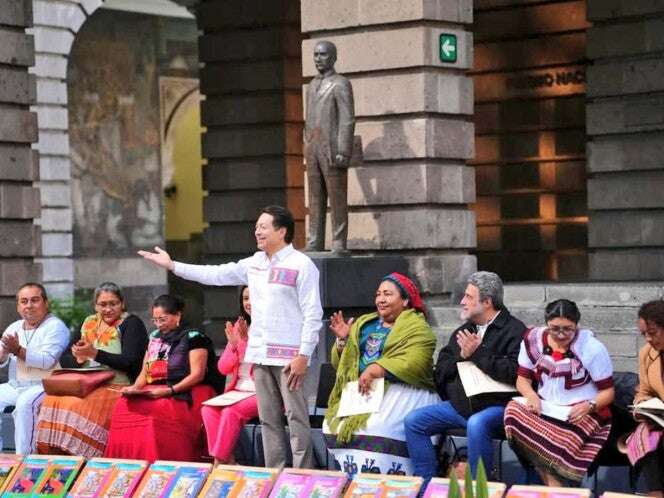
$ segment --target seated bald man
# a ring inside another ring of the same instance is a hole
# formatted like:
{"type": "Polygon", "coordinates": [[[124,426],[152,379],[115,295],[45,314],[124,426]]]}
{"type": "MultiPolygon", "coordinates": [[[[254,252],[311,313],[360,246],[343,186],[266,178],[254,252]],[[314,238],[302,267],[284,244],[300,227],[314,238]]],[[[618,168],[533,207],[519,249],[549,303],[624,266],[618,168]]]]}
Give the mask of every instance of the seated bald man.
{"type": "MultiPolygon", "coordinates": [[[[13,413],[15,432],[15,445],[16,453],[25,455],[35,452],[35,431],[38,413],[44,396],[42,381],[58,364],[59,358],[69,343],[70,331],[62,321],[49,313],[48,298],[43,285],[35,283],[26,283],[17,292],[17,310],[21,318],[8,326],[3,333],[0,342],[0,368],[8,366],[8,382],[0,385],[0,412],[9,406],[15,406],[13,413]]],[[[4,448],[0,424],[0,449],[4,448]]]]}

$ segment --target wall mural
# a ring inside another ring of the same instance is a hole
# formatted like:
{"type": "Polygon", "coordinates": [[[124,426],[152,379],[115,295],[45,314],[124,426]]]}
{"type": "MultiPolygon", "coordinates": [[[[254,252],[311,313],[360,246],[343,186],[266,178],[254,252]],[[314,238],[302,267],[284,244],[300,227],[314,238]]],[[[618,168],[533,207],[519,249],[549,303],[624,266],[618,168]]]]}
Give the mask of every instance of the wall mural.
{"type": "Polygon", "coordinates": [[[72,170],[72,203],[74,215],[74,252],[76,257],[124,256],[133,255],[137,249],[163,243],[163,211],[160,148],[159,76],[169,72],[169,63],[177,59],[176,74],[195,75],[197,61],[189,56],[191,45],[195,54],[195,25],[186,21],[170,21],[159,17],[99,10],[86,24],[77,37],[70,61],[69,74],[69,112],[72,170]]]}

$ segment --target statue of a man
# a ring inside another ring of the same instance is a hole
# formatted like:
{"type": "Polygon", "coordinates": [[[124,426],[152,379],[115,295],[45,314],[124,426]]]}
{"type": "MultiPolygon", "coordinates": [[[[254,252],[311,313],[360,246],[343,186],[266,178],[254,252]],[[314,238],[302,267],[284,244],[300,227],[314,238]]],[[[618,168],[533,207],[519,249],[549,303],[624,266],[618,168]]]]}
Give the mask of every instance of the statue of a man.
{"type": "Polygon", "coordinates": [[[331,247],[333,252],[342,254],[347,252],[346,247],[348,228],[347,191],[347,170],[352,152],[355,122],[352,86],[348,79],[336,73],[334,67],[337,57],[336,45],[328,41],[319,41],[314,48],[314,63],[319,74],[309,83],[306,96],[307,102],[304,138],[305,144],[304,150],[307,167],[308,191],[310,222],[306,251],[324,251],[327,202],[329,196],[331,212],[332,238],[331,247]]]}

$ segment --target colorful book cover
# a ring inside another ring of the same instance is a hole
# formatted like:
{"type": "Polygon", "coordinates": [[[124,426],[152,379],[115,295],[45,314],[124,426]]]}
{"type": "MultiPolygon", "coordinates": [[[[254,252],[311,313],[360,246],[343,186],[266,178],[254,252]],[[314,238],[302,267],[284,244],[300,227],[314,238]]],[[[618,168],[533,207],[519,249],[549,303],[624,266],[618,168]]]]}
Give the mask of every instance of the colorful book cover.
{"type": "Polygon", "coordinates": [[[114,464],[114,469],[110,477],[103,487],[97,498],[130,498],[138,486],[148,466],[148,462],[139,460],[117,460],[114,464]]]}
{"type": "Polygon", "coordinates": [[[8,454],[0,454],[0,493],[2,493],[16,471],[19,467],[23,459],[22,455],[8,454]]]}
{"type": "Polygon", "coordinates": [[[31,455],[26,457],[10,479],[2,495],[2,498],[21,498],[30,497],[46,472],[49,465],[50,456],[43,456],[31,455]]]}
{"type": "Polygon", "coordinates": [[[318,471],[306,469],[285,469],[279,476],[270,494],[270,498],[336,498],[341,497],[344,488],[347,481],[346,475],[340,472],[322,471],[318,471]]]}
{"type": "Polygon", "coordinates": [[[177,466],[173,465],[158,465],[152,464],[143,477],[134,496],[137,498],[161,498],[164,492],[171,480],[175,475],[177,471],[177,466]]]}
{"type": "Polygon", "coordinates": [[[88,461],[68,493],[66,498],[100,498],[104,496],[111,498],[126,498],[130,497],[144,471],[148,465],[148,461],[99,458],[93,458],[88,461]]]}
{"type": "Polygon", "coordinates": [[[97,459],[90,459],[87,463],[67,495],[68,498],[96,498],[102,489],[104,484],[110,479],[114,469],[112,461],[97,461],[97,459]]]}
{"type": "MultiPolygon", "coordinates": [[[[445,478],[434,478],[429,483],[423,496],[423,498],[447,498],[449,489],[449,479],[445,478]]],[[[488,498],[502,498],[506,488],[505,483],[493,482],[488,482],[488,498]]],[[[464,481],[462,480],[458,482],[462,493],[464,488],[464,481]]]]}
{"type": "Polygon", "coordinates": [[[186,462],[156,461],[150,467],[141,481],[133,498],[192,498],[196,497],[204,483],[212,467],[210,464],[199,464],[186,462]]]}
{"type": "Polygon", "coordinates": [[[357,474],[350,484],[343,498],[416,498],[420,490],[422,483],[421,477],[401,476],[396,476],[372,474],[357,474]]]}
{"type": "Polygon", "coordinates": [[[267,498],[269,494],[278,473],[278,469],[220,465],[213,470],[198,497],[199,498],[267,498]]]}
{"type": "Polygon", "coordinates": [[[528,485],[514,485],[507,491],[506,498],[589,498],[591,494],[590,489],[577,488],[555,487],[528,485]]]}
{"type": "Polygon", "coordinates": [[[202,465],[190,464],[186,466],[180,467],[168,487],[164,496],[170,498],[196,498],[204,485],[211,470],[211,464],[202,465]]]}
{"type": "Polygon", "coordinates": [[[32,496],[36,498],[44,498],[48,497],[57,498],[64,498],[67,492],[74,482],[84,462],[83,457],[51,457],[50,464],[43,475],[41,479],[33,489],[32,496]]]}

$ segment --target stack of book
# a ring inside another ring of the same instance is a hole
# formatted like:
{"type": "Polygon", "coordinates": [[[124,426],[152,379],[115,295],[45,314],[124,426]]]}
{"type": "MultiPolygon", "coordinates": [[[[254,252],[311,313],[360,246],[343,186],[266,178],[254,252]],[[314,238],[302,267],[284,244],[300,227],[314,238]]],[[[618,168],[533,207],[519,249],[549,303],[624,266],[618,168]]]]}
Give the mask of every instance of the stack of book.
{"type": "Polygon", "coordinates": [[[17,498],[40,497],[63,498],[74,482],[85,460],[81,457],[44,455],[31,455],[26,456],[7,481],[2,494],[2,498],[17,498]]]}
{"type": "MultiPolygon", "coordinates": [[[[428,485],[422,498],[447,498],[450,485],[450,480],[446,478],[433,478],[428,485]]],[[[487,498],[502,498],[504,494],[506,487],[505,483],[495,482],[487,482],[488,491],[487,498]]],[[[465,496],[464,489],[464,481],[462,480],[458,482],[461,494],[461,496],[465,496]]],[[[476,489],[477,482],[473,481],[473,489],[476,489]]],[[[476,492],[473,496],[477,496],[476,492]]]]}
{"type": "Polygon", "coordinates": [[[235,466],[219,465],[212,470],[198,498],[268,498],[270,492],[276,478],[279,473],[278,469],[235,466]]]}
{"type": "Polygon", "coordinates": [[[284,469],[279,476],[270,494],[270,498],[340,498],[347,482],[347,476],[341,472],[329,471],[321,471],[305,469],[284,469]]]}
{"type": "Polygon", "coordinates": [[[376,474],[363,474],[361,473],[355,476],[344,495],[344,498],[413,498],[417,497],[422,485],[422,478],[418,477],[382,475],[376,474]]]}
{"type": "Polygon", "coordinates": [[[130,460],[98,458],[94,458],[89,460],[66,498],[130,498],[137,487],[148,466],[148,462],[141,460],[130,460]]]}
{"type": "Polygon", "coordinates": [[[590,498],[591,492],[589,489],[564,487],[555,487],[528,485],[514,485],[507,491],[506,498],[590,498]]]}
{"type": "Polygon", "coordinates": [[[133,496],[135,498],[196,498],[203,487],[212,468],[212,464],[169,461],[156,461],[150,466],[141,480],[133,496]]]}

